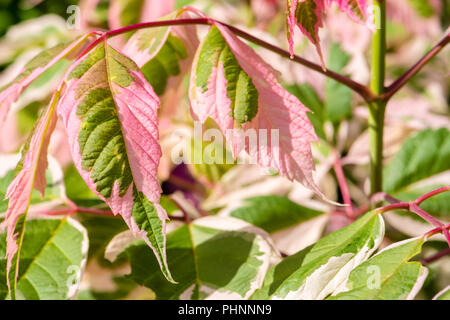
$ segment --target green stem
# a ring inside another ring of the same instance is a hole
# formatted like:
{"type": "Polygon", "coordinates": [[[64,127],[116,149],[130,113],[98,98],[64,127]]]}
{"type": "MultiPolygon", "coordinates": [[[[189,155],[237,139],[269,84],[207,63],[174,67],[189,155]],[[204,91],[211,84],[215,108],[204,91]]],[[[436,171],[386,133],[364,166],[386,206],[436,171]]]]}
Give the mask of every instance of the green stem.
{"type": "MultiPolygon", "coordinates": [[[[383,146],[384,117],[385,113],[386,103],[379,98],[369,104],[369,122],[370,156],[370,171],[371,193],[372,194],[382,191],[383,146]]],[[[385,80],[385,65],[386,43],[386,8],[384,0],[374,0],[373,4],[375,8],[375,21],[377,28],[373,36],[372,43],[372,59],[371,82],[371,89],[374,94],[378,96],[382,95],[385,90],[384,84],[385,80]]]]}

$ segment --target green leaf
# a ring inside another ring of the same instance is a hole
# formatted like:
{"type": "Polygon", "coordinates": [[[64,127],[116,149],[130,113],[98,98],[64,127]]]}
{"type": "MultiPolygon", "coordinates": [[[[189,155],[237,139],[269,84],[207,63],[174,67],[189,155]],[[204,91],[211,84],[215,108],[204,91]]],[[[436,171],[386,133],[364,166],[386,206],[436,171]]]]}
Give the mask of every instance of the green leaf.
{"type": "Polygon", "coordinates": [[[245,199],[241,205],[237,208],[232,210],[229,214],[231,216],[248,222],[270,233],[272,233],[289,227],[309,220],[324,213],[299,205],[285,197],[272,195],[268,196],[259,196],[245,199]]]}
{"type": "Polygon", "coordinates": [[[265,277],[264,282],[261,288],[255,291],[255,293],[251,297],[252,300],[268,300],[283,283],[285,281],[300,268],[307,253],[309,253],[313,246],[309,246],[293,255],[289,256],[284,259],[278,264],[270,268],[265,277]]]}
{"type": "Polygon", "coordinates": [[[344,287],[345,292],[340,293],[330,299],[347,300],[394,300],[413,299],[422,286],[425,279],[429,271],[418,262],[409,262],[409,260],[421,252],[422,245],[425,241],[424,237],[419,237],[396,243],[386,248],[371,258],[360,265],[351,272],[348,280],[344,287]]]}
{"type": "MultiPolygon", "coordinates": [[[[337,124],[344,119],[351,116],[351,110],[352,90],[334,80],[327,77],[325,87],[325,96],[326,94],[325,104],[326,116],[332,123],[337,124]]],[[[332,43],[330,48],[328,66],[329,69],[342,74],[345,67],[348,63],[351,57],[346,52],[341,49],[340,45],[336,43],[332,43]]]]}
{"type": "Polygon", "coordinates": [[[368,213],[352,224],[344,228],[332,233],[318,241],[306,255],[303,260],[301,266],[287,277],[279,285],[272,293],[271,299],[324,299],[346,280],[351,270],[364,261],[379,247],[384,235],[384,223],[380,214],[375,210],[368,213]]]}
{"type": "MultiPolygon", "coordinates": [[[[438,188],[440,186],[431,180],[428,183],[425,179],[430,178],[439,174],[445,174],[450,168],[450,131],[446,127],[435,130],[430,129],[424,130],[409,138],[405,141],[402,147],[396,155],[385,168],[383,174],[383,190],[388,193],[402,200],[407,201],[413,200],[419,196],[438,188]]],[[[423,205],[423,209],[428,210],[434,215],[448,217],[450,210],[450,193],[446,193],[429,199],[423,205]]]]}
{"type": "Polygon", "coordinates": [[[433,16],[435,12],[432,6],[429,1],[430,0],[408,0],[411,5],[417,12],[420,16],[427,18],[429,18],[433,16]]]}
{"type": "Polygon", "coordinates": [[[406,140],[399,152],[384,170],[384,183],[383,188],[385,192],[390,193],[397,192],[407,188],[414,183],[450,169],[450,134],[450,130],[444,128],[436,130],[428,129],[420,132],[416,135],[406,140]]]}
{"type": "MultiPolygon", "coordinates": [[[[129,260],[132,269],[130,277],[139,284],[147,287],[155,292],[157,299],[202,299],[206,298],[215,299],[237,299],[248,298],[262,283],[265,274],[269,267],[269,261],[275,255],[266,239],[266,235],[256,228],[240,220],[231,218],[208,217],[198,219],[189,224],[186,224],[167,234],[167,251],[168,263],[172,273],[178,284],[173,284],[166,281],[158,271],[158,264],[151,250],[141,241],[134,242],[126,247],[122,254],[129,260]]],[[[113,245],[114,239],[109,247],[113,245]]]]}
{"type": "Polygon", "coordinates": [[[165,42],[154,57],[152,59],[142,66],[142,71],[146,79],[147,79],[154,89],[156,94],[161,95],[165,92],[169,77],[180,75],[181,71],[179,60],[185,59],[188,57],[185,45],[180,38],[169,34],[165,42]]]}
{"type": "MultiPolygon", "coordinates": [[[[27,221],[20,258],[20,267],[17,288],[17,298],[30,300],[43,299],[41,300],[68,299],[75,295],[86,261],[88,246],[87,232],[78,222],[70,218],[62,219],[31,219],[27,221]]],[[[0,237],[0,298],[5,299],[8,294],[5,271],[6,267],[5,253],[6,247],[6,234],[2,233],[0,237]]]]}

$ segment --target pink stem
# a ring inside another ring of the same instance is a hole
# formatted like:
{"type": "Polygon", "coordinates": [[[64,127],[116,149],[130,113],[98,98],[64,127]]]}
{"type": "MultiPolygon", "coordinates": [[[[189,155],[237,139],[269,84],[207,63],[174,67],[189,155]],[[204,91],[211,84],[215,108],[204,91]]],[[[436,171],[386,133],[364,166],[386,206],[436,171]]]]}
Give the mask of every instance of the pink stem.
{"type": "Polygon", "coordinates": [[[338,155],[336,155],[336,158],[333,165],[334,171],[335,171],[339,186],[344,202],[347,206],[345,208],[347,215],[349,218],[353,218],[353,208],[350,193],[348,187],[342,167],[342,165],[338,155]]]}
{"type": "Polygon", "coordinates": [[[441,251],[432,256],[431,256],[420,261],[422,264],[426,265],[438,260],[439,259],[447,255],[450,255],[450,248],[448,248],[446,249],[441,251]]]}
{"type": "MultiPolygon", "coordinates": [[[[225,26],[236,35],[287,58],[292,58],[289,52],[279,47],[273,45],[246,32],[235,27],[210,18],[195,18],[193,19],[179,19],[155,21],[136,24],[113,30],[103,33],[102,36],[95,41],[79,55],[78,60],[104,39],[101,38],[111,37],[132,31],[146,28],[179,25],[214,25],[215,23],[219,23],[225,26]]],[[[367,87],[349,78],[331,70],[327,69],[324,70],[321,65],[315,63],[295,55],[292,60],[306,67],[333,79],[347,86],[359,94],[360,94],[363,99],[369,102],[374,101],[376,98],[375,94],[367,87]]]]}
{"type": "Polygon", "coordinates": [[[442,232],[446,238],[450,248],[450,234],[449,230],[450,228],[450,224],[446,224],[448,225],[443,225],[434,229],[425,234],[426,237],[430,237],[438,233],[442,232]]]}
{"type": "Polygon", "coordinates": [[[68,209],[54,210],[55,211],[49,210],[45,210],[36,212],[33,214],[42,215],[61,215],[65,214],[69,215],[73,214],[77,212],[76,209],[70,208],[72,209],[68,209]]]}
{"type": "Polygon", "coordinates": [[[396,210],[400,209],[409,210],[410,204],[405,202],[402,202],[398,203],[394,203],[387,206],[383,207],[377,210],[381,213],[384,213],[389,211],[396,210]]]}
{"type": "Polygon", "coordinates": [[[411,205],[410,203],[409,210],[414,213],[415,213],[421,217],[425,220],[429,222],[434,225],[434,226],[439,227],[443,226],[443,223],[442,223],[434,217],[428,213],[424,210],[419,207],[416,203],[412,203],[411,205]]]}
{"type": "Polygon", "coordinates": [[[113,212],[108,210],[103,210],[88,208],[81,207],[77,207],[76,213],[88,213],[102,215],[110,216],[114,216],[113,212]]]}
{"type": "Polygon", "coordinates": [[[414,201],[415,204],[419,205],[426,200],[434,196],[445,192],[450,191],[450,186],[446,186],[432,191],[418,198],[414,201]]]}
{"type": "Polygon", "coordinates": [[[447,34],[443,39],[413,66],[407,71],[399,78],[387,88],[385,93],[381,97],[382,101],[387,101],[398,91],[415,75],[435,56],[450,42],[450,34],[447,34]]]}
{"type": "MultiPolygon", "coordinates": [[[[71,201],[67,199],[68,200],[68,204],[72,208],[67,209],[55,210],[45,210],[36,212],[33,214],[44,215],[71,215],[77,213],[85,213],[101,215],[106,216],[115,216],[113,212],[109,210],[91,209],[93,208],[78,207],[71,201]],[[76,207],[72,207],[73,204],[76,207]]],[[[172,220],[177,220],[186,221],[186,217],[176,217],[170,216],[171,221],[172,220]]]]}
{"type": "Polygon", "coordinates": [[[181,204],[177,201],[175,199],[171,198],[171,199],[176,205],[179,208],[183,215],[184,216],[180,218],[185,222],[188,223],[192,222],[191,221],[191,219],[188,213],[181,204]]]}
{"type": "Polygon", "coordinates": [[[428,237],[430,237],[436,234],[441,232],[445,229],[450,229],[450,224],[449,224],[439,227],[436,228],[431,230],[432,231],[427,232],[426,235],[428,237]]]}
{"type": "Polygon", "coordinates": [[[401,201],[393,197],[386,193],[382,192],[378,192],[378,193],[373,194],[370,199],[370,201],[372,204],[376,204],[380,202],[385,201],[391,203],[391,204],[396,203],[400,203],[401,201]]]}

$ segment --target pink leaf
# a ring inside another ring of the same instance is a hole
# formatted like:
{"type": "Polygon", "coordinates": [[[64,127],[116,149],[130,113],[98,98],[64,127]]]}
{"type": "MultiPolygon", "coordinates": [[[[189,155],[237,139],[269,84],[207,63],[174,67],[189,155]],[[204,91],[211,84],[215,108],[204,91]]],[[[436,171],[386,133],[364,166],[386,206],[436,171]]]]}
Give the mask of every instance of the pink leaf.
{"type": "Polygon", "coordinates": [[[88,54],[73,65],[67,78],[67,89],[58,108],[58,112],[62,116],[68,136],[74,164],[89,187],[94,192],[109,205],[114,214],[121,215],[131,230],[137,235],[142,236],[154,252],[167,279],[173,282],[167,264],[165,250],[165,225],[168,218],[166,213],[159,203],[161,189],[156,175],[161,153],[159,142],[157,111],[160,103],[158,98],[136,64],[130,59],[114,49],[106,41],[93,48],[88,54]]]}
{"type": "Polygon", "coordinates": [[[320,44],[319,30],[323,25],[323,21],[322,17],[325,10],[324,0],[288,0],[288,13],[287,22],[289,31],[288,32],[288,38],[291,57],[294,55],[294,29],[296,25],[308,39],[315,45],[323,67],[325,70],[325,64],[320,44]]]}
{"type": "Polygon", "coordinates": [[[312,125],[307,116],[308,109],[294,96],[285,90],[279,83],[277,79],[277,72],[257,55],[255,51],[245,44],[223,25],[216,23],[216,25],[238,63],[240,68],[249,76],[258,93],[257,114],[251,121],[242,123],[241,130],[229,130],[234,128],[234,120],[230,114],[232,102],[227,94],[227,82],[224,72],[224,67],[221,61],[211,72],[206,90],[197,86],[196,66],[204,61],[199,61],[199,53],[197,53],[191,80],[190,99],[193,113],[201,122],[205,122],[209,116],[216,121],[227,138],[233,145],[233,152],[235,156],[244,150],[262,167],[275,169],[281,174],[292,180],[297,180],[325,198],[314,182],[312,176],[314,165],[310,143],[318,141],[312,125]],[[256,135],[267,133],[267,144],[260,140],[258,144],[242,143],[245,135],[252,131],[256,131],[256,135]],[[277,146],[276,133],[279,137],[279,145],[277,146]]]}
{"type": "MultiPolygon", "coordinates": [[[[129,39],[123,49],[124,54],[131,56],[138,66],[143,70],[146,77],[145,69],[147,65],[151,65],[152,63],[161,64],[161,63],[157,56],[161,53],[162,47],[168,44],[177,60],[178,70],[177,74],[170,74],[171,70],[166,70],[166,74],[161,74],[160,79],[167,77],[167,82],[165,86],[167,89],[162,92],[156,92],[162,97],[162,101],[169,99],[168,95],[174,95],[174,91],[178,88],[186,73],[189,69],[199,43],[196,31],[196,27],[191,25],[174,26],[139,30],[129,39]],[[182,54],[176,51],[170,44],[169,37],[175,41],[179,42],[178,44],[184,52],[182,54]],[[170,90],[169,94],[165,93],[170,90]]],[[[187,19],[192,18],[188,12],[180,10],[180,12],[174,12],[163,19],[187,19]]]]}
{"type": "Polygon", "coordinates": [[[338,6],[341,11],[346,13],[352,20],[358,23],[365,24],[372,30],[374,30],[373,14],[370,13],[370,9],[373,8],[371,0],[328,0],[328,4],[331,4],[333,2],[337,3],[338,6]]]}
{"type": "MultiPolygon", "coordinates": [[[[59,89],[53,96],[49,106],[42,118],[39,121],[30,139],[24,147],[22,161],[18,164],[21,169],[8,188],[5,199],[9,199],[8,209],[6,213],[5,218],[7,233],[7,247],[6,251],[7,261],[7,283],[10,291],[9,273],[12,263],[13,258],[20,245],[17,241],[18,234],[14,234],[17,222],[20,216],[27,213],[30,202],[33,187],[39,191],[44,195],[46,185],[45,172],[48,165],[47,157],[47,153],[50,137],[55,127],[56,121],[55,112],[60,93],[59,89]]],[[[16,269],[14,283],[16,283],[18,272],[19,262],[17,257],[16,269]]]]}
{"type": "MultiPolygon", "coordinates": [[[[111,30],[116,29],[141,22],[147,22],[156,20],[169,13],[175,9],[175,0],[111,0],[108,15],[108,23],[111,30]],[[138,4],[138,8],[136,8],[136,4],[138,4]]],[[[123,36],[121,41],[124,42],[123,36]]]]}
{"type": "Polygon", "coordinates": [[[21,73],[11,84],[6,86],[3,90],[0,91],[0,128],[1,128],[8,114],[12,104],[17,100],[22,92],[35,80],[44,72],[61,60],[65,58],[74,51],[82,47],[91,35],[92,34],[88,34],[67,45],[59,45],[44,51],[39,54],[28,63],[23,69],[21,73]]]}

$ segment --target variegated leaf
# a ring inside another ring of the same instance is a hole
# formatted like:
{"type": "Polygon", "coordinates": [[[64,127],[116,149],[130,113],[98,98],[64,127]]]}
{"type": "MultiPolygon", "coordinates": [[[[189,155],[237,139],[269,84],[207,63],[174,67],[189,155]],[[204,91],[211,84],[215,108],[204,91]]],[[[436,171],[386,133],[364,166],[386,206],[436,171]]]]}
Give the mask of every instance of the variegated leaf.
{"type": "MultiPolygon", "coordinates": [[[[7,232],[6,242],[7,244],[6,252],[7,258],[6,270],[8,278],[14,256],[16,256],[16,268],[13,281],[14,287],[12,294],[13,298],[15,295],[16,279],[18,274],[20,250],[22,243],[26,217],[28,209],[30,204],[33,188],[38,189],[43,197],[46,185],[46,181],[45,172],[48,165],[47,158],[47,152],[51,134],[55,128],[56,120],[56,107],[61,92],[57,90],[54,95],[47,110],[38,122],[29,140],[22,150],[22,158],[17,167],[18,172],[16,176],[9,186],[5,198],[9,199],[8,208],[5,217],[5,221],[7,232]],[[16,224],[21,216],[24,221],[19,228],[16,234],[16,224]]],[[[11,284],[8,279],[7,284],[11,284]]]]}
{"type": "Polygon", "coordinates": [[[423,237],[419,237],[399,242],[387,247],[368,260],[363,263],[352,271],[346,283],[338,290],[339,294],[330,298],[341,300],[406,300],[413,299],[421,288],[427,276],[428,272],[427,268],[423,267],[420,262],[410,262],[409,260],[421,252],[422,246],[426,239],[423,237]]]}
{"type": "Polygon", "coordinates": [[[120,214],[133,232],[145,237],[147,243],[153,250],[167,279],[173,281],[167,266],[165,251],[165,225],[168,218],[166,212],[159,204],[161,189],[156,175],[161,153],[159,143],[157,111],[160,101],[136,64],[131,60],[110,46],[105,40],[94,48],[84,57],[71,67],[67,79],[67,89],[58,110],[64,121],[75,166],[90,189],[109,205],[114,214],[120,214]]]}
{"type": "Polygon", "coordinates": [[[294,268],[287,264],[289,268],[289,274],[283,276],[282,281],[278,281],[276,286],[271,286],[270,291],[265,290],[271,299],[323,299],[332,293],[345,282],[351,271],[353,269],[370,257],[373,252],[378,248],[384,236],[384,223],[380,214],[376,210],[368,213],[357,221],[346,227],[332,233],[318,241],[312,248],[305,249],[307,252],[302,261],[300,267],[294,268]]]}
{"type": "MultiPolygon", "coordinates": [[[[178,87],[187,70],[190,66],[199,42],[196,34],[196,30],[194,26],[185,25],[187,26],[175,26],[145,29],[137,31],[128,41],[122,51],[129,56],[133,57],[133,59],[141,69],[145,77],[149,82],[157,94],[161,96],[166,90],[166,88],[174,88],[178,87]]],[[[161,18],[165,20],[180,18],[190,18],[189,13],[180,11],[161,18]]]]}
{"type": "MultiPolygon", "coordinates": [[[[77,292],[86,263],[89,243],[86,230],[80,223],[71,218],[41,217],[29,219],[24,235],[23,246],[20,256],[22,263],[18,275],[16,299],[39,300],[63,300],[73,298],[77,292]]],[[[4,257],[6,247],[5,234],[0,234],[0,299],[5,299],[8,295],[7,285],[4,273],[6,263],[4,257]]]]}
{"type": "Polygon", "coordinates": [[[264,231],[238,219],[226,217],[204,217],[195,220],[189,224],[185,224],[169,233],[167,239],[167,247],[168,263],[175,277],[179,281],[179,285],[169,283],[156,273],[157,263],[147,246],[124,233],[120,234],[113,239],[106,250],[106,257],[113,260],[120,255],[125,256],[131,264],[131,279],[155,292],[157,299],[184,299],[188,300],[211,299],[247,299],[255,290],[261,286],[265,275],[272,261],[278,262],[279,254],[274,250],[269,237],[264,231]]]}
{"type": "Polygon", "coordinates": [[[329,4],[335,2],[338,6],[341,11],[346,13],[351,19],[358,23],[366,24],[372,29],[374,25],[374,21],[368,21],[373,18],[369,11],[372,6],[372,0],[327,0],[329,4]]]}
{"type": "Polygon", "coordinates": [[[325,68],[325,64],[321,50],[319,34],[319,30],[323,25],[323,16],[325,9],[325,5],[324,0],[287,0],[288,6],[287,24],[288,26],[288,38],[291,57],[294,55],[294,39],[293,41],[295,25],[308,37],[308,39],[315,45],[321,60],[323,68],[325,68]]]}
{"type": "Polygon", "coordinates": [[[190,85],[190,98],[193,115],[203,123],[210,117],[215,120],[229,141],[233,146],[232,150],[235,157],[242,151],[247,152],[254,161],[264,168],[273,168],[291,180],[298,180],[321,196],[322,194],[311,177],[314,166],[310,144],[318,140],[312,125],[307,116],[308,109],[294,96],[284,89],[277,80],[277,72],[265,62],[248,46],[240,40],[223,25],[216,23],[210,30],[199,47],[194,61],[190,85]],[[246,135],[255,136],[254,143],[249,143],[246,135]],[[236,124],[236,130],[232,130],[236,124]]]}
{"type": "Polygon", "coordinates": [[[60,44],[42,52],[26,64],[21,72],[12,83],[9,84],[0,89],[0,129],[7,116],[12,104],[17,100],[22,92],[35,80],[47,70],[62,59],[69,57],[73,57],[75,52],[83,47],[91,34],[87,34],[87,35],[67,44],[60,44]]]}

